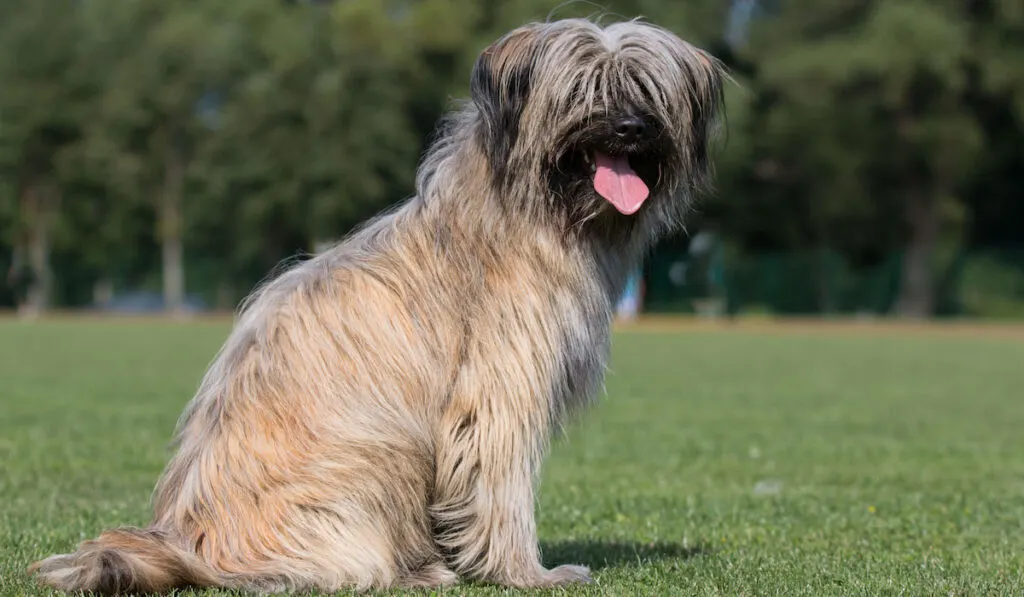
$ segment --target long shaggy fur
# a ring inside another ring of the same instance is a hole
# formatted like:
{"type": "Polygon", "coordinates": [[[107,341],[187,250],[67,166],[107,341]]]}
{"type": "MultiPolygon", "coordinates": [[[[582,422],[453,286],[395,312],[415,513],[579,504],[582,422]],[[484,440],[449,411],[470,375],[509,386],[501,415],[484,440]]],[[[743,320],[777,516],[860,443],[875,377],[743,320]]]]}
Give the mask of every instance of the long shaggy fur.
{"type": "Polygon", "coordinates": [[[605,371],[613,308],[629,272],[658,238],[679,228],[693,192],[707,180],[707,145],[721,100],[721,71],[715,60],[661,28],[636,21],[600,26],[584,19],[530,24],[511,32],[482,53],[473,71],[471,100],[446,120],[418,172],[416,195],[324,253],[293,267],[258,289],[246,302],[232,331],[179,422],[175,453],[154,490],[154,517],[148,528],[107,531],[70,554],[54,556],[32,565],[42,582],[55,588],[106,593],[160,591],[184,585],[230,587],[259,591],[446,586],[463,576],[514,587],[543,587],[590,580],[587,568],[566,565],[547,570],[541,564],[533,513],[537,477],[548,440],[573,412],[595,397],[605,371]],[[639,212],[625,217],[595,194],[586,163],[591,147],[628,152],[652,190],[639,212]],[[644,145],[617,147],[610,126],[623,114],[641,114],[654,132],[644,145]]]}

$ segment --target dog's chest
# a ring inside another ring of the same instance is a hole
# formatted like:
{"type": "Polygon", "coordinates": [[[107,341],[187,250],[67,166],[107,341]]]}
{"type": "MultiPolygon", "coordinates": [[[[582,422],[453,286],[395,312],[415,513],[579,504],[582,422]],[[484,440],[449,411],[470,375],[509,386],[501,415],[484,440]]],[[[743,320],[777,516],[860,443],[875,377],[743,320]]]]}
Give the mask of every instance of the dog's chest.
{"type": "MultiPolygon", "coordinates": [[[[609,353],[612,306],[605,277],[592,259],[575,252],[534,251],[522,246],[519,251],[504,255],[505,259],[480,264],[476,287],[480,290],[466,327],[470,336],[503,357],[492,361],[492,366],[506,370],[502,377],[509,379],[529,379],[527,386],[542,391],[545,395],[533,397],[548,404],[557,419],[583,405],[597,395],[602,383],[609,353]]],[[[455,308],[453,312],[467,313],[464,304],[455,308]]]]}
{"type": "Polygon", "coordinates": [[[556,365],[552,370],[553,405],[556,412],[567,411],[583,406],[596,396],[602,384],[608,358],[610,345],[611,307],[610,302],[599,284],[592,280],[585,280],[576,284],[559,287],[554,285],[551,304],[557,305],[548,324],[550,340],[556,347],[556,365]]]}
{"type": "Polygon", "coordinates": [[[610,341],[609,325],[606,321],[607,317],[600,313],[593,313],[588,317],[576,321],[578,325],[562,329],[560,358],[561,364],[560,378],[555,381],[556,394],[554,398],[559,405],[569,410],[583,406],[597,396],[598,391],[602,384],[609,353],[610,341]]]}

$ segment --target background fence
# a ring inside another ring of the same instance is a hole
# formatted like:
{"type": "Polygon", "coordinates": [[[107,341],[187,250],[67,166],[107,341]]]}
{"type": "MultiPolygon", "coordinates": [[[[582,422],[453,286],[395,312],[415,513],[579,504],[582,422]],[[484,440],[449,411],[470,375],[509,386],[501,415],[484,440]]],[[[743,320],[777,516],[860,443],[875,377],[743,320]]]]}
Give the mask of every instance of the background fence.
{"type": "MultiPolygon", "coordinates": [[[[899,298],[903,261],[902,253],[892,253],[878,263],[855,268],[839,254],[829,251],[751,255],[731,254],[725,250],[709,255],[695,255],[689,251],[669,248],[655,253],[646,265],[644,307],[647,312],[717,315],[730,314],[821,315],[850,316],[891,314],[899,298]]],[[[935,315],[941,317],[1024,318],[1024,250],[957,252],[941,264],[935,300],[935,315]]]]}

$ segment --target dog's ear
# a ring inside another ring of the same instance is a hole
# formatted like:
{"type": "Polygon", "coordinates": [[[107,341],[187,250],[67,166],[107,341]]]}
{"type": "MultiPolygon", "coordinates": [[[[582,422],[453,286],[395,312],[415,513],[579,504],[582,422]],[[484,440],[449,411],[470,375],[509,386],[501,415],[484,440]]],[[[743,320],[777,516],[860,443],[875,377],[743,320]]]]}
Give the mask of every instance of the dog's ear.
{"type": "Polygon", "coordinates": [[[534,62],[537,52],[537,36],[534,27],[526,26],[511,32],[483,51],[478,58],[472,71],[470,88],[472,100],[477,107],[481,117],[479,132],[481,145],[487,156],[498,180],[503,180],[508,162],[519,133],[519,124],[528,99],[533,81],[534,62]]]}

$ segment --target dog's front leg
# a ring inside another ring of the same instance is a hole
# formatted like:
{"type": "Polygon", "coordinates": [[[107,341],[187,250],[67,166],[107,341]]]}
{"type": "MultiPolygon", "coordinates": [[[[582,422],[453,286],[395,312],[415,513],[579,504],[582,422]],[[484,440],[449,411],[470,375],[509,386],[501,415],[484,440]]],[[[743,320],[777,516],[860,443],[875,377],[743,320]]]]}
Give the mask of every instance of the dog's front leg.
{"type": "Polygon", "coordinates": [[[435,498],[432,507],[436,541],[450,565],[460,574],[488,582],[517,587],[547,587],[591,580],[589,570],[584,566],[563,565],[547,571],[541,563],[535,520],[535,487],[550,426],[549,403],[546,396],[536,394],[551,387],[524,370],[526,362],[514,363],[504,360],[481,367],[480,361],[468,363],[462,370],[454,392],[442,417],[437,436],[435,498]]]}

